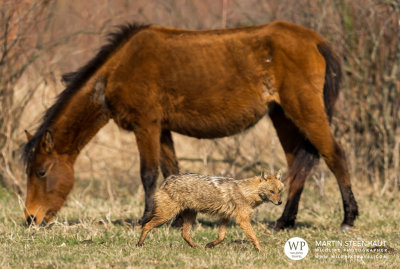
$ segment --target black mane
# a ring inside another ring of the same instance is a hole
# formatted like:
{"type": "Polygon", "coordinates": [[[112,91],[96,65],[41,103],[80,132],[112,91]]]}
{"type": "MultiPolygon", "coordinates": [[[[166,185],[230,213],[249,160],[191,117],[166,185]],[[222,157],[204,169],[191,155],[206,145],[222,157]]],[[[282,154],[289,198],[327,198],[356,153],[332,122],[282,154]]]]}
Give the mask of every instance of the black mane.
{"type": "Polygon", "coordinates": [[[108,34],[107,37],[107,43],[101,47],[99,51],[95,57],[91,59],[88,63],[81,67],[75,72],[67,73],[62,76],[62,81],[66,84],[66,89],[58,95],[56,102],[48,109],[42,119],[42,122],[30,141],[25,145],[22,158],[27,165],[32,159],[46,130],[50,128],[53,122],[57,119],[71,99],[82,86],[107,60],[115,50],[132,36],[141,30],[149,27],[149,25],[143,25],[132,23],[134,24],[129,24],[117,26],[117,30],[108,34]]]}

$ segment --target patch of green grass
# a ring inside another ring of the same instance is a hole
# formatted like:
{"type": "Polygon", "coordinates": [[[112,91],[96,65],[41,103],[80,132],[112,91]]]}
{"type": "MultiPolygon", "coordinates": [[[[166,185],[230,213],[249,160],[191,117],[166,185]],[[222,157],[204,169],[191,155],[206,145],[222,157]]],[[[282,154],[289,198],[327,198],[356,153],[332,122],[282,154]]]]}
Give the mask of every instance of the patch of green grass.
{"type": "Polygon", "coordinates": [[[343,213],[338,187],[333,183],[324,187],[324,197],[320,197],[319,192],[310,184],[305,190],[301,200],[296,227],[276,233],[271,231],[268,226],[279,217],[283,208],[270,204],[262,205],[253,216],[253,227],[265,251],[260,253],[255,250],[238,226],[232,221],[229,225],[225,241],[213,249],[204,249],[205,244],[216,238],[218,233],[218,221],[200,213],[191,235],[199,248],[191,249],[181,237],[180,231],[165,225],[150,232],[143,247],[139,248],[135,246],[141,231],[135,220],[141,216],[143,205],[137,195],[130,198],[112,201],[91,196],[81,197],[77,196],[78,191],[73,192],[67,204],[62,210],[51,227],[43,228],[23,226],[22,203],[11,195],[6,199],[0,199],[0,268],[26,268],[30,267],[51,268],[99,268],[120,267],[163,268],[275,268],[298,267],[302,268],[339,267],[357,268],[390,267],[400,263],[399,252],[400,235],[398,228],[400,213],[395,209],[400,200],[375,197],[366,191],[355,191],[360,209],[360,215],[353,230],[343,233],[339,229],[343,213]],[[373,258],[350,259],[334,258],[318,258],[316,241],[385,241],[387,252],[383,253],[386,258],[376,258],[376,253],[372,254],[373,258]],[[290,237],[301,237],[307,241],[310,249],[309,253],[303,260],[297,261],[290,260],[284,253],[283,249],[286,242],[290,237]]]}
{"type": "Polygon", "coordinates": [[[1,202],[5,202],[7,201],[11,198],[12,194],[10,191],[2,187],[0,187],[0,200],[1,202]]]}

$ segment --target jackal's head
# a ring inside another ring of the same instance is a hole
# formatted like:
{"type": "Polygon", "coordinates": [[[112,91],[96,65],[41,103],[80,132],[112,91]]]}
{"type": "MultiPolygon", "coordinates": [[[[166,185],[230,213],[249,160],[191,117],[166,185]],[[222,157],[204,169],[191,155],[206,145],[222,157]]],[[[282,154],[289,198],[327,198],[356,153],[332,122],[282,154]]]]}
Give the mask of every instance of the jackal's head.
{"type": "Polygon", "coordinates": [[[281,197],[281,193],[284,187],[284,185],[281,180],[281,176],[280,172],[276,173],[273,175],[266,175],[263,171],[260,178],[260,183],[258,189],[260,198],[265,202],[269,201],[276,205],[280,205],[282,204],[281,197]]]}

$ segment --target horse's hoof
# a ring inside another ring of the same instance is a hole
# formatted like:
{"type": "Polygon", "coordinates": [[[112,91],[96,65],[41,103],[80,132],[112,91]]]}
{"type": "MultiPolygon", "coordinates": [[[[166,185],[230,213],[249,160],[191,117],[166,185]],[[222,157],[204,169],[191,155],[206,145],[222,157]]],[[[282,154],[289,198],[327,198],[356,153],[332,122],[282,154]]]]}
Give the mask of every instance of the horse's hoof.
{"type": "Polygon", "coordinates": [[[284,229],[284,227],[280,225],[276,222],[275,223],[271,223],[269,226],[270,229],[274,232],[278,232],[284,229]]]}
{"type": "Polygon", "coordinates": [[[277,226],[273,225],[275,226],[270,227],[272,232],[276,233],[281,231],[284,230],[284,227],[277,226]]]}
{"type": "Polygon", "coordinates": [[[341,228],[341,231],[345,232],[349,231],[353,229],[353,226],[346,224],[342,224],[340,230],[341,228]]]}
{"type": "Polygon", "coordinates": [[[274,222],[276,223],[271,223],[269,226],[270,229],[275,232],[278,232],[287,228],[290,228],[294,226],[294,221],[283,223],[279,221],[274,222]]]}

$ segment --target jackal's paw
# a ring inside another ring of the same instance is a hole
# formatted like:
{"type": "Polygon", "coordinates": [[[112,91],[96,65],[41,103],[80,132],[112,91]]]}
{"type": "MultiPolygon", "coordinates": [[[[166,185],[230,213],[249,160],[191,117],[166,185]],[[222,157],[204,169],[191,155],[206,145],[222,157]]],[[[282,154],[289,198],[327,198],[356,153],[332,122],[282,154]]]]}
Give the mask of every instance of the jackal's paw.
{"type": "Polygon", "coordinates": [[[263,252],[263,248],[260,246],[255,248],[257,249],[256,250],[259,252],[263,252]]]}
{"type": "Polygon", "coordinates": [[[352,230],[354,227],[348,224],[342,224],[340,229],[342,230],[340,231],[346,232],[352,230]]]}
{"type": "Polygon", "coordinates": [[[206,244],[205,248],[213,248],[216,246],[212,243],[214,242],[209,242],[211,243],[206,244]]]}

